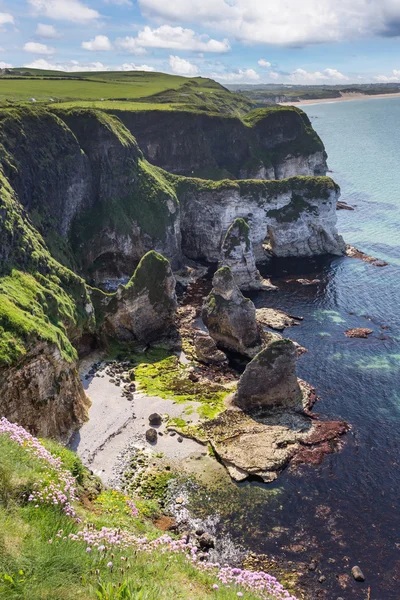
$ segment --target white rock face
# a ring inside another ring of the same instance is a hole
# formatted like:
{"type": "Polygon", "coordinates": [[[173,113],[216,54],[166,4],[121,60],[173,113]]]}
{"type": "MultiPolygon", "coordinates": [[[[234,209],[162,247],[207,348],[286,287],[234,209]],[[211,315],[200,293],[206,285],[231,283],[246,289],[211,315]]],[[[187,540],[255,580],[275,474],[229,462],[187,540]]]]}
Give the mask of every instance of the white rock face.
{"type": "Polygon", "coordinates": [[[244,219],[236,219],[229,229],[224,239],[221,250],[221,257],[219,267],[226,266],[230,268],[235,281],[240,290],[244,291],[249,290],[270,290],[277,289],[269,281],[262,278],[256,266],[255,257],[252,244],[250,237],[250,228],[244,219]]]}
{"type": "Polygon", "coordinates": [[[292,186],[287,182],[272,182],[233,184],[227,189],[216,189],[211,191],[207,188],[194,187],[181,196],[182,249],[186,256],[193,259],[204,259],[210,262],[219,262],[221,245],[228,229],[236,218],[245,218],[250,228],[250,239],[253,246],[256,262],[266,261],[271,254],[278,257],[304,257],[327,254],[342,255],[345,251],[345,243],[336,228],[337,217],[336,208],[339,192],[329,179],[316,180],[321,183],[311,190],[309,181],[294,177],[292,186]]]}
{"type": "Polygon", "coordinates": [[[326,175],[327,171],[327,166],[325,157],[323,152],[319,152],[306,156],[299,156],[297,157],[287,156],[285,160],[276,166],[274,172],[274,179],[283,179],[296,176],[303,176],[326,175]]]}

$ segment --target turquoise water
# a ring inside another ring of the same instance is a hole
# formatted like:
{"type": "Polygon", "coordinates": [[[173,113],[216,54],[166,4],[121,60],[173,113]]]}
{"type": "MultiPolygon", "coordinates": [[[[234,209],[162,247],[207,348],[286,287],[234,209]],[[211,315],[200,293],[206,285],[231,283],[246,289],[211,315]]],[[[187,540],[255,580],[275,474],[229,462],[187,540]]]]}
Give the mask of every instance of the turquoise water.
{"type": "Polygon", "coordinates": [[[314,410],[327,417],[345,419],[352,427],[342,451],[326,458],[321,467],[307,466],[295,472],[288,469],[272,487],[280,491],[278,505],[269,503],[266,490],[264,510],[246,508],[247,513],[231,517],[224,525],[234,536],[236,530],[253,550],[307,565],[312,560],[317,560],[319,572],[309,572],[307,577],[311,585],[310,598],[365,600],[370,586],[372,600],[400,600],[400,317],[400,159],[398,148],[400,121],[400,98],[314,105],[304,107],[326,146],[333,178],[342,186],[342,199],[356,207],[355,211],[338,211],[339,229],[347,242],[372,255],[387,261],[390,266],[378,268],[356,259],[342,258],[322,259],[286,267],[286,278],[294,272],[300,276],[319,279],[319,283],[313,287],[285,283],[280,275],[273,281],[279,285],[278,293],[254,295],[256,306],[275,306],[304,317],[302,325],[284,332],[310,350],[298,362],[298,375],[316,386],[320,399],[314,410]],[[375,333],[368,339],[348,339],[343,332],[352,327],[370,327],[375,333]],[[355,583],[348,574],[355,563],[362,567],[367,579],[364,584],[355,583]],[[247,534],[243,536],[242,520],[245,516],[247,534]],[[323,585],[318,582],[321,572],[327,577],[323,585]]]}

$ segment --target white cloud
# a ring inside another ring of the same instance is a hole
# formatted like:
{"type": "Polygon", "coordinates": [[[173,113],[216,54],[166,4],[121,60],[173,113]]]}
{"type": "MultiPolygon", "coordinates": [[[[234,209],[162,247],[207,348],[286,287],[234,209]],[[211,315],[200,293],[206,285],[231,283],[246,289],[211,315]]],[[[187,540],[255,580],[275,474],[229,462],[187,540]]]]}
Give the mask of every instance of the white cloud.
{"type": "Polygon", "coordinates": [[[91,51],[112,51],[112,45],[108,37],[103,35],[96,35],[95,38],[89,41],[83,41],[81,45],[83,49],[91,51]]]}
{"type": "Polygon", "coordinates": [[[398,70],[394,69],[391,76],[381,75],[375,77],[376,81],[381,83],[400,82],[400,70],[398,70]]]}
{"type": "Polygon", "coordinates": [[[137,65],[133,63],[124,63],[124,64],[117,68],[116,70],[127,71],[141,71],[154,72],[155,68],[146,64],[138,65],[137,65]]]}
{"type": "Polygon", "coordinates": [[[299,68],[292,72],[289,76],[283,78],[293,83],[302,84],[308,84],[326,82],[344,81],[348,81],[349,77],[341,73],[335,69],[328,68],[321,72],[322,71],[309,72],[303,69],[299,68]]]}
{"type": "Polygon", "coordinates": [[[127,36],[123,38],[117,38],[115,41],[115,45],[119,48],[131,54],[137,55],[141,55],[146,54],[145,48],[137,46],[136,42],[136,38],[131,37],[127,36]]]}
{"type": "Polygon", "coordinates": [[[258,65],[265,68],[268,68],[272,66],[270,62],[265,60],[266,59],[261,59],[259,60],[258,61],[258,65]]]}
{"type": "Polygon", "coordinates": [[[221,41],[209,38],[206,34],[200,35],[196,34],[192,29],[187,29],[180,27],[173,27],[169,25],[163,25],[158,28],[153,29],[147,25],[139,32],[136,38],[130,37],[122,38],[116,40],[116,44],[123,48],[134,53],[137,48],[156,48],[183,51],[181,50],[202,52],[221,53],[229,52],[230,48],[229,41],[225,39],[221,41]]]}
{"type": "Polygon", "coordinates": [[[73,60],[66,63],[51,63],[45,59],[41,58],[24,65],[25,68],[31,68],[49,70],[64,71],[69,72],[92,71],[107,71],[111,69],[100,62],[94,62],[87,64],[81,64],[77,61],[73,60]]]}
{"type": "Polygon", "coordinates": [[[44,44],[36,42],[27,42],[24,46],[23,48],[25,52],[33,53],[37,54],[46,55],[50,55],[54,54],[55,50],[55,49],[44,44]]]}
{"type": "Polygon", "coordinates": [[[59,39],[60,35],[53,25],[49,25],[40,23],[37,26],[36,33],[40,38],[47,39],[59,39]]]}
{"type": "Polygon", "coordinates": [[[1,69],[12,68],[13,66],[12,64],[1,61],[0,62],[0,67],[1,69]]]}
{"type": "Polygon", "coordinates": [[[249,68],[247,69],[239,69],[235,71],[231,72],[223,73],[212,73],[211,76],[212,78],[222,82],[231,83],[249,83],[256,82],[260,80],[260,75],[253,69],[249,68]]]}
{"type": "Polygon", "coordinates": [[[184,0],[167,1],[163,0],[137,0],[144,15],[161,22],[202,24],[223,31],[228,31],[240,41],[250,44],[261,43],[294,46],[317,43],[326,43],[374,36],[400,36],[400,4],[398,0],[286,0],[282,2],[267,0],[184,0]]]}
{"type": "Polygon", "coordinates": [[[170,55],[169,62],[172,72],[176,74],[190,76],[196,76],[199,71],[198,66],[178,56],[170,55]]]}
{"type": "Polygon", "coordinates": [[[31,68],[69,72],[85,72],[90,71],[94,72],[99,71],[146,71],[150,72],[155,70],[154,67],[147,65],[148,64],[137,65],[133,63],[126,63],[116,66],[109,66],[97,61],[88,63],[81,63],[75,59],[65,63],[56,63],[50,62],[42,58],[33,61],[33,62],[24,65],[25,68],[31,68]]]}
{"type": "Polygon", "coordinates": [[[0,27],[4,25],[13,24],[14,24],[14,18],[11,14],[7,13],[0,12],[0,27]]]}
{"type": "Polygon", "coordinates": [[[86,23],[97,19],[101,16],[98,11],[90,8],[78,0],[27,0],[34,10],[35,14],[40,14],[50,19],[67,21],[79,23],[86,23]]]}

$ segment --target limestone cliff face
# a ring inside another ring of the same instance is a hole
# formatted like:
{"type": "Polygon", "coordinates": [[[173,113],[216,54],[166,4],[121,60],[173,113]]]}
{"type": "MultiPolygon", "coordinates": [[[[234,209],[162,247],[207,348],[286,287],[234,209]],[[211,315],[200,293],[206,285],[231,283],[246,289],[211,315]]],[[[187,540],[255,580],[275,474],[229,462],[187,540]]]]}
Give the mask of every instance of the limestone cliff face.
{"type": "Polygon", "coordinates": [[[281,181],[255,182],[257,181],[221,182],[211,186],[206,182],[190,179],[181,182],[178,192],[181,203],[182,248],[185,255],[193,259],[204,259],[210,262],[218,262],[220,258],[220,248],[227,231],[234,220],[239,217],[245,219],[250,227],[250,237],[257,262],[265,261],[269,256],[284,257],[303,257],[327,254],[342,255],[345,251],[345,245],[336,228],[336,206],[339,195],[339,189],[330,178],[309,178],[297,177],[281,181]]]}
{"type": "Polygon", "coordinates": [[[135,137],[145,156],[150,162],[172,173],[209,179],[235,178],[240,179],[280,179],[294,175],[325,175],[327,171],[326,154],[322,143],[304,112],[294,107],[272,107],[265,109],[257,109],[242,119],[235,117],[179,111],[113,111],[135,137]]]}
{"type": "Polygon", "coordinates": [[[37,435],[67,441],[74,430],[80,427],[87,418],[87,413],[90,403],[84,392],[77,370],[76,361],[70,362],[63,359],[59,349],[54,345],[43,343],[35,344],[22,361],[17,363],[10,368],[0,370],[0,414],[6,416],[11,422],[16,422],[37,435]]]}

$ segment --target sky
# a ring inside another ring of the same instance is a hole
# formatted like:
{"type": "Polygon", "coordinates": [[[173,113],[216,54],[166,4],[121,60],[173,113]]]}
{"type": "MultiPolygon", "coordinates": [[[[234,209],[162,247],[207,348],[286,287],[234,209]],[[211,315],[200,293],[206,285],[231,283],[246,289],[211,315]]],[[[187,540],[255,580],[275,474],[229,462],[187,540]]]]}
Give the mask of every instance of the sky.
{"type": "Polygon", "coordinates": [[[400,82],[400,0],[4,0],[0,0],[0,67],[31,67],[70,71],[95,70],[137,70],[160,71],[182,75],[211,77],[224,84],[250,84],[273,83],[298,84],[338,84],[372,82],[400,82]]]}

